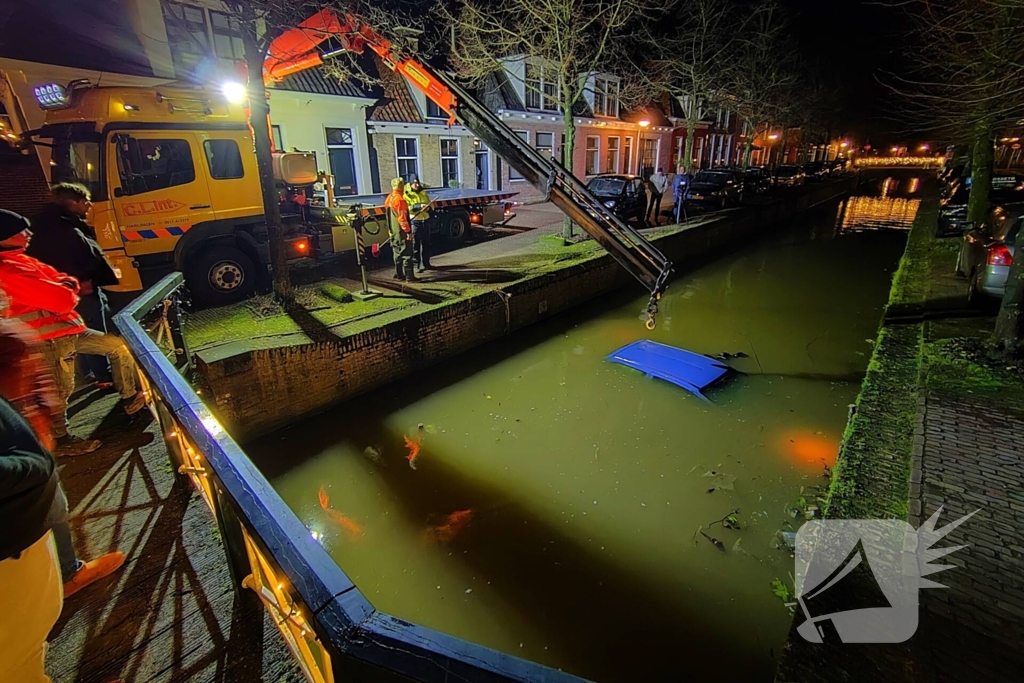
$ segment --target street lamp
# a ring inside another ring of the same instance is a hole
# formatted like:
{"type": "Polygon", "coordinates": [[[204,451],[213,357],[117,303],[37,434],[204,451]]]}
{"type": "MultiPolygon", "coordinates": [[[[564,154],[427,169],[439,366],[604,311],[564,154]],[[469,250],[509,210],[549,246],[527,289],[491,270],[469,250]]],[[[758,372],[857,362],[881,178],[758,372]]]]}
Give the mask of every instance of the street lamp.
{"type": "Polygon", "coordinates": [[[928,144],[921,144],[919,147],[919,151],[922,152],[927,152],[930,148],[928,144]]]}
{"type": "Polygon", "coordinates": [[[246,98],[246,87],[241,83],[234,81],[228,81],[222,84],[221,89],[223,95],[228,102],[236,104],[244,102],[246,98]]]}
{"type": "Polygon", "coordinates": [[[650,120],[646,119],[643,119],[637,122],[640,129],[638,144],[638,175],[643,176],[644,149],[644,132],[651,124],[650,120]]]}

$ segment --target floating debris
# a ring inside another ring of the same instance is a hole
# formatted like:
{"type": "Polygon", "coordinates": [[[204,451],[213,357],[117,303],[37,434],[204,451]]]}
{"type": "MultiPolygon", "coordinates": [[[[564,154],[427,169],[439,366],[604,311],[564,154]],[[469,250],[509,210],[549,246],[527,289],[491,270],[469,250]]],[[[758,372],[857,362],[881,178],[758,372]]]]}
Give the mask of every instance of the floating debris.
{"type": "Polygon", "coordinates": [[[474,514],[473,509],[465,509],[467,510],[456,511],[448,515],[443,523],[428,528],[424,533],[424,540],[429,543],[446,543],[450,541],[463,529],[470,523],[474,514]]]}
{"type": "Polygon", "coordinates": [[[321,507],[325,512],[330,520],[344,529],[354,538],[364,535],[362,528],[353,520],[342,513],[330,507],[330,501],[325,486],[320,486],[318,493],[319,503],[321,507]]]}
{"type": "Polygon", "coordinates": [[[381,465],[386,464],[383,459],[382,450],[373,446],[369,446],[364,449],[363,453],[366,458],[377,464],[381,465]]]}
{"type": "Polygon", "coordinates": [[[417,469],[416,464],[415,464],[420,452],[420,445],[418,442],[410,440],[407,436],[403,436],[406,446],[409,450],[409,454],[405,457],[409,463],[410,468],[417,469]]]}
{"type": "Polygon", "coordinates": [[[711,479],[708,494],[718,490],[724,490],[733,491],[736,479],[735,475],[728,474],[719,472],[715,470],[710,470],[702,476],[711,479]]]}

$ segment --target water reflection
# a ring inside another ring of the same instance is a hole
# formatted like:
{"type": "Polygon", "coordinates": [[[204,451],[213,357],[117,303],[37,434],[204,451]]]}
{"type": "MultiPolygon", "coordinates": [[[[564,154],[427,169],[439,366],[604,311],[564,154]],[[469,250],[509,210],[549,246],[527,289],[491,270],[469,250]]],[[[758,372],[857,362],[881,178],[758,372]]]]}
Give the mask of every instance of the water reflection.
{"type": "Polygon", "coordinates": [[[789,612],[769,590],[772,579],[787,580],[793,560],[776,542],[777,531],[797,526],[790,508],[802,497],[812,502],[824,465],[831,465],[853,400],[904,239],[907,199],[881,196],[880,186],[873,197],[851,197],[841,218],[822,211],[813,222],[678,277],[662,301],[662,324],[649,334],[636,318],[646,301],[616,296],[370,394],[248,447],[272,484],[378,609],[473,641],[601,681],[700,679],[769,681],[789,626],[789,612]],[[671,385],[605,361],[608,352],[643,337],[706,354],[743,351],[750,356],[733,362],[742,373],[712,392],[710,406],[671,385]],[[714,545],[697,532],[737,508],[740,530],[713,528],[714,545]],[[360,525],[358,535],[338,515],[360,525]]]}

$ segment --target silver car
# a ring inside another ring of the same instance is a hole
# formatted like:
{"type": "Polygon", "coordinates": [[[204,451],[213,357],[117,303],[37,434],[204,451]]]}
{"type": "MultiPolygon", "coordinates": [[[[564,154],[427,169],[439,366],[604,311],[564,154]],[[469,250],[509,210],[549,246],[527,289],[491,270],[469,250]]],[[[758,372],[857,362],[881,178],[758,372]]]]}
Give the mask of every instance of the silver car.
{"type": "Polygon", "coordinates": [[[980,296],[1002,298],[1007,278],[1014,259],[1015,242],[1024,222],[1024,202],[995,207],[990,213],[988,220],[979,227],[972,223],[964,223],[965,232],[957,261],[956,274],[969,280],[968,300],[974,302],[980,296]]]}

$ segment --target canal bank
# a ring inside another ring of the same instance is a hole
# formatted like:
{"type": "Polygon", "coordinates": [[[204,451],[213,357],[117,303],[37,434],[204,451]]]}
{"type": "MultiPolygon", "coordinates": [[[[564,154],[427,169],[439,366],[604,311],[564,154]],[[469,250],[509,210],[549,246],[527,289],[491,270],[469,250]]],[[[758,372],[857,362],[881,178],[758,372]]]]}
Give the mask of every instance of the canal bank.
{"type": "MultiPolygon", "coordinates": [[[[488,260],[471,268],[454,268],[455,278],[385,298],[346,322],[329,318],[331,310],[321,310],[317,304],[293,307],[286,313],[292,327],[259,337],[247,335],[196,352],[196,383],[208,403],[235,438],[245,441],[476,347],[565,312],[589,300],[633,284],[628,275],[591,240],[568,247],[541,238],[527,252],[488,260]],[[469,276],[456,283],[460,274],[469,276]]],[[[813,207],[848,193],[858,181],[852,177],[808,186],[801,192],[681,225],[658,228],[649,235],[681,272],[790,222],[813,207]]],[[[231,333],[227,324],[247,303],[237,307],[200,314],[186,325],[186,337],[204,340],[231,333]]]]}
{"type": "MultiPolygon", "coordinates": [[[[950,588],[922,590],[916,633],[906,642],[894,644],[809,644],[795,630],[805,619],[798,611],[776,681],[884,680],[889,681],[1017,681],[1024,659],[1019,648],[1024,639],[1024,439],[1024,364],[989,358],[986,346],[997,301],[978,309],[967,306],[966,283],[953,274],[960,242],[956,239],[936,239],[937,200],[933,197],[925,202],[915,222],[891,290],[889,303],[853,416],[847,428],[824,506],[824,516],[831,519],[905,519],[916,529],[941,509],[936,529],[973,512],[975,516],[950,533],[939,546],[967,546],[942,560],[953,568],[930,578],[950,588]]],[[[824,604],[813,606],[814,617],[867,603],[878,587],[857,579],[845,582],[824,604]]]]}

